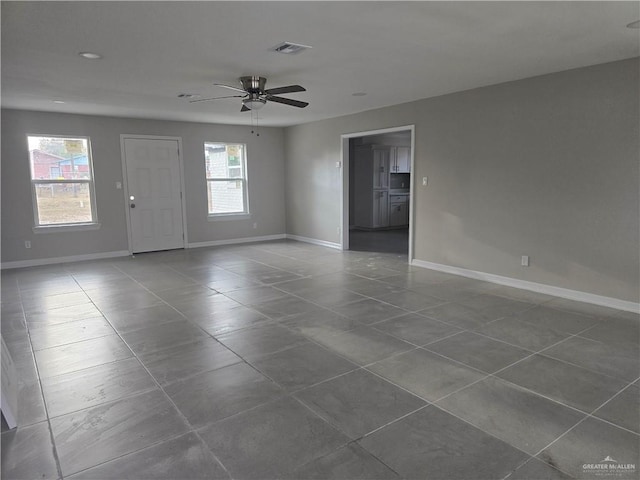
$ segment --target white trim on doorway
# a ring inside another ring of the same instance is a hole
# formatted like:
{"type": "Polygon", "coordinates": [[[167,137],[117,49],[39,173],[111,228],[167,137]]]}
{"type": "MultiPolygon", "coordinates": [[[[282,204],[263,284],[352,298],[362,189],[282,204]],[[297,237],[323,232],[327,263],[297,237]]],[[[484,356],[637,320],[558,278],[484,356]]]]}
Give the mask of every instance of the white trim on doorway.
{"type": "Polygon", "coordinates": [[[127,175],[127,170],[125,152],[125,139],[165,140],[176,141],[178,146],[178,156],[180,180],[181,195],[183,238],[183,248],[187,248],[189,244],[188,240],[185,183],[183,155],[182,138],[173,136],[141,135],[137,134],[120,134],[123,187],[123,191],[125,203],[125,210],[129,253],[133,255],[133,243],[131,227],[131,222],[129,206],[129,189],[127,175]]]}
{"type": "Polygon", "coordinates": [[[377,135],[405,131],[410,131],[411,135],[411,175],[409,213],[409,234],[408,257],[408,263],[412,262],[414,258],[413,252],[414,248],[415,194],[416,187],[415,164],[415,125],[409,125],[366,131],[345,134],[341,134],[341,160],[340,164],[342,169],[341,226],[340,231],[340,248],[343,250],[349,250],[349,165],[350,161],[349,154],[349,139],[373,135],[377,135]]]}

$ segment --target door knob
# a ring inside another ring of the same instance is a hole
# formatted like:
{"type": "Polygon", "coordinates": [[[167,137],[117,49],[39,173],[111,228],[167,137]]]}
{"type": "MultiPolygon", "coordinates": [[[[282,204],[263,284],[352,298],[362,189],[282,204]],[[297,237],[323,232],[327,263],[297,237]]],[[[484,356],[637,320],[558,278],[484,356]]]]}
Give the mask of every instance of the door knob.
{"type": "Polygon", "coordinates": [[[135,208],[135,204],[133,203],[131,203],[130,206],[130,208],[133,208],[131,209],[135,208]]]}

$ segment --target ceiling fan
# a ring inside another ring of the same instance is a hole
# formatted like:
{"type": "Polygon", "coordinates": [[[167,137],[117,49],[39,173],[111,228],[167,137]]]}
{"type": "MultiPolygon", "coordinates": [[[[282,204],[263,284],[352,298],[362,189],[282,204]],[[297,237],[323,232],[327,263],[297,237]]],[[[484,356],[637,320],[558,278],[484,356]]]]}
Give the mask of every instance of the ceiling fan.
{"type": "Polygon", "coordinates": [[[252,110],[259,110],[269,101],[296,107],[303,108],[309,105],[310,103],[277,96],[277,95],[282,94],[300,92],[307,90],[299,85],[292,85],[274,88],[265,90],[266,78],[258,76],[244,76],[239,79],[242,88],[223,84],[214,84],[214,85],[243,93],[242,94],[217,97],[203,99],[191,100],[190,103],[193,103],[228,98],[242,98],[242,105],[241,112],[252,110]]]}

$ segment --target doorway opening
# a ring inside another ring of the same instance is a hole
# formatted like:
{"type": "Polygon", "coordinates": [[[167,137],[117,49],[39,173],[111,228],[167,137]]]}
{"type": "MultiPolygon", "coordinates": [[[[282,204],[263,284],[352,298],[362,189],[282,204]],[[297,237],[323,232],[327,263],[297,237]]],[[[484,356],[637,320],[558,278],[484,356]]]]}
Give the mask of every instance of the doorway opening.
{"type": "Polygon", "coordinates": [[[347,250],[390,253],[407,256],[409,263],[412,259],[413,245],[412,229],[413,205],[413,183],[412,176],[414,152],[414,125],[342,135],[343,178],[342,241],[342,249],[347,250]]]}

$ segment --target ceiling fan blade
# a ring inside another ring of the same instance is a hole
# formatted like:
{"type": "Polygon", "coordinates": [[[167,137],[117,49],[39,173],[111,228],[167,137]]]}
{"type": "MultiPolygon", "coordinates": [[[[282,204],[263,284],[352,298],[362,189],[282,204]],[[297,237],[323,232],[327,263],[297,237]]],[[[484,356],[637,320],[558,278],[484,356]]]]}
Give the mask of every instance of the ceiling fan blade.
{"type": "Polygon", "coordinates": [[[190,100],[189,103],[193,103],[202,102],[220,99],[231,98],[242,98],[246,95],[232,95],[230,96],[226,96],[216,97],[201,99],[194,100],[190,100]]]}
{"type": "Polygon", "coordinates": [[[303,108],[309,105],[309,103],[291,99],[276,96],[268,95],[266,98],[267,101],[271,101],[283,104],[300,108],[303,108]]]}
{"type": "Polygon", "coordinates": [[[241,88],[224,84],[221,84],[215,83],[212,85],[219,87],[225,88],[241,92],[246,93],[246,91],[241,88]]]}
{"type": "Polygon", "coordinates": [[[249,111],[251,110],[243,104],[241,108],[240,112],[244,112],[249,111]]]}
{"type": "Polygon", "coordinates": [[[299,85],[291,85],[289,86],[279,87],[265,90],[265,93],[271,95],[275,95],[288,93],[303,92],[307,90],[299,85]]]}

